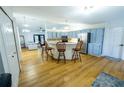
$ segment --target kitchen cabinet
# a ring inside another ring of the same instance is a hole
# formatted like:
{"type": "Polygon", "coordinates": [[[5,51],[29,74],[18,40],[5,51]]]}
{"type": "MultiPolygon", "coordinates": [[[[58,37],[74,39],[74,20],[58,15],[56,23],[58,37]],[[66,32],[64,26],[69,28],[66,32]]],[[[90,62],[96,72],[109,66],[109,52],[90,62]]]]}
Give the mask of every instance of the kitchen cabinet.
{"type": "Polygon", "coordinates": [[[88,32],[91,33],[90,40],[90,42],[88,44],[88,54],[100,56],[102,53],[103,40],[104,36],[104,28],[96,28],[94,29],[85,29],[80,31],[76,31],[66,32],[67,33],[63,32],[48,32],[48,38],[52,39],[53,38],[62,38],[60,37],[66,35],[70,38],[78,38],[78,34],[80,34],[86,32],[84,33],[88,32]]]}
{"type": "Polygon", "coordinates": [[[94,43],[89,43],[88,48],[88,54],[99,56],[101,55],[102,51],[102,46],[100,44],[94,43]]]}
{"type": "Polygon", "coordinates": [[[47,32],[47,35],[48,39],[52,38],[52,32],[47,32]]]}
{"type": "Polygon", "coordinates": [[[103,41],[104,37],[104,29],[100,28],[101,29],[92,29],[91,32],[90,43],[88,45],[88,54],[99,56],[102,54],[103,41]]]}

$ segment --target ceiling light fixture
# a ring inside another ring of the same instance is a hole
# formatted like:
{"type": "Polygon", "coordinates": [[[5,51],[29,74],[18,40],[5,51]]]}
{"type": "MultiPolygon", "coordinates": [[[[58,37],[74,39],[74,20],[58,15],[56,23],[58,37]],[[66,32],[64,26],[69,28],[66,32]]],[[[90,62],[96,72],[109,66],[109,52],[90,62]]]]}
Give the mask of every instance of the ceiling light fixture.
{"type": "Polygon", "coordinates": [[[52,30],[56,30],[56,27],[53,27],[52,30]]]}
{"type": "Polygon", "coordinates": [[[24,27],[29,27],[29,25],[28,24],[24,24],[24,27]]]}
{"type": "Polygon", "coordinates": [[[69,26],[65,26],[64,28],[65,30],[69,30],[70,29],[69,26]]]}
{"type": "Polygon", "coordinates": [[[79,6],[81,7],[77,7],[80,12],[87,15],[99,10],[100,8],[101,10],[102,6],[79,6]]]}
{"type": "Polygon", "coordinates": [[[85,14],[89,14],[93,12],[94,11],[94,7],[92,6],[84,6],[82,9],[83,13],[85,14]]]}
{"type": "Polygon", "coordinates": [[[22,32],[30,32],[30,30],[28,29],[23,29],[22,32]]]}
{"type": "Polygon", "coordinates": [[[84,6],[84,8],[83,6],[84,10],[89,10],[95,8],[92,6],[84,6]]]}
{"type": "Polygon", "coordinates": [[[30,27],[29,26],[26,22],[26,17],[24,15],[24,25],[22,26],[26,27],[30,27]]]}

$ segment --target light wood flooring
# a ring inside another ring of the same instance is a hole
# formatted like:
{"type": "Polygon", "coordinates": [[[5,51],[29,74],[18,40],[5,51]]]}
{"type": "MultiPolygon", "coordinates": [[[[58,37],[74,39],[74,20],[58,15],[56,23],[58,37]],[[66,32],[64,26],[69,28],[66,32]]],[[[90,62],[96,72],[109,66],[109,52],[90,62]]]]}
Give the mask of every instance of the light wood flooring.
{"type": "Polygon", "coordinates": [[[82,62],[77,61],[75,64],[73,61],[67,61],[66,65],[63,61],[60,61],[60,63],[56,63],[58,62],[49,57],[48,62],[45,58],[47,57],[41,55],[41,53],[39,50],[31,51],[27,51],[25,48],[22,53],[23,57],[22,56],[23,60],[21,63],[21,70],[19,84],[20,87],[90,87],[93,82],[96,78],[101,72],[105,72],[110,74],[123,80],[124,78],[124,62],[113,62],[105,58],[92,56],[88,55],[82,55],[82,62]]]}

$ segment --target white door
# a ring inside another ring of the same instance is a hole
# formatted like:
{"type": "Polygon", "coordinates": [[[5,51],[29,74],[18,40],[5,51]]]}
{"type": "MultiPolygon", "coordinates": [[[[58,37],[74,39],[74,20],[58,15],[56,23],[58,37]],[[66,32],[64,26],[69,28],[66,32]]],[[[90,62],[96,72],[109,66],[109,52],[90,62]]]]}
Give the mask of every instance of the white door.
{"type": "Polygon", "coordinates": [[[111,34],[110,37],[111,39],[110,43],[111,43],[109,47],[110,47],[110,50],[107,51],[111,51],[110,56],[116,58],[120,58],[121,60],[122,56],[123,52],[122,53],[123,47],[124,42],[123,44],[124,39],[123,41],[124,33],[124,29],[120,27],[116,28],[109,29],[111,30],[111,34]]]}
{"type": "Polygon", "coordinates": [[[24,36],[20,36],[20,38],[21,48],[24,48],[25,46],[24,36]]]}
{"type": "Polygon", "coordinates": [[[8,70],[9,70],[8,72],[12,74],[12,86],[17,86],[18,82],[19,74],[19,66],[17,56],[16,46],[15,44],[14,35],[13,31],[12,24],[11,20],[9,19],[7,15],[6,16],[0,8],[0,30],[2,35],[3,45],[1,46],[4,46],[5,50],[4,52],[6,53],[6,57],[8,62],[8,70]]]}
{"type": "Polygon", "coordinates": [[[121,50],[120,49],[121,53],[120,51],[121,59],[124,60],[124,29],[123,27],[123,32],[122,41],[121,46],[120,44],[121,50]]]}

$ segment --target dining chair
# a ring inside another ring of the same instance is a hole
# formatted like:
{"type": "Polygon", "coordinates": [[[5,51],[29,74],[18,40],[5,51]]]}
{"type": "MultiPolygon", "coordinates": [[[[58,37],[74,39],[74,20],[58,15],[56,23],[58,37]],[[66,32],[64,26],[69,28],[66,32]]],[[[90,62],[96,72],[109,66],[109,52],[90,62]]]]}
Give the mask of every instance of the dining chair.
{"type": "Polygon", "coordinates": [[[59,53],[58,56],[58,62],[59,64],[60,57],[63,56],[64,57],[64,61],[66,64],[66,58],[65,54],[66,48],[66,44],[63,42],[57,42],[56,46],[59,53]]]}
{"type": "Polygon", "coordinates": [[[48,41],[45,41],[45,45],[43,46],[42,47],[42,56],[44,53],[45,52],[47,56],[47,60],[48,60],[49,52],[50,52],[52,59],[53,57],[53,55],[52,50],[55,48],[50,47],[47,42],[48,41]]]}
{"type": "Polygon", "coordinates": [[[73,50],[72,61],[73,59],[75,63],[77,58],[78,59],[79,59],[79,57],[81,62],[81,58],[80,53],[83,43],[82,39],[81,41],[77,42],[76,47],[71,50],[73,50]]]}

